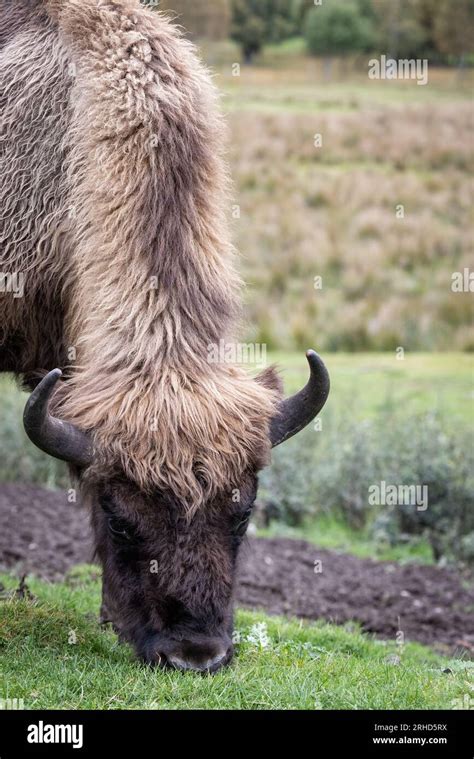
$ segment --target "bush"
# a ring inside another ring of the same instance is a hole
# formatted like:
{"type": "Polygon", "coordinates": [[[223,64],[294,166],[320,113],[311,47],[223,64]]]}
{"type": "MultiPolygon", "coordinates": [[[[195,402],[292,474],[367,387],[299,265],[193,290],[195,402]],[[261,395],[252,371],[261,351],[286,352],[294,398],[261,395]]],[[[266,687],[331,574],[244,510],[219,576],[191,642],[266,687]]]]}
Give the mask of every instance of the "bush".
{"type": "Polygon", "coordinates": [[[309,51],[316,55],[323,55],[336,56],[366,50],[373,44],[374,39],[372,23],[368,18],[362,15],[356,2],[349,2],[345,0],[334,0],[330,3],[325,3],[310,10],[307,14],[304,31],[309,51]]]}
{"type": "Polygon", "coordinates": [[[264,3],[257,0],[232,0],[232,15],[231,38],[240,45],[246,62],[250,62],[266,43],[273,43],[280,42],[292,36],[297,30],[294,11],[287,0],[268,0],[264,3]]]}
{"type": "Polygon", "coordinates": [[[13,383],[5,376],[1,376],[0,381],[0,394],[2,398],[2,422],[0,430],[0,481],[10,481],[29,482],[53,488],[66,488],[70,486],[70,481],[67,470],[66,464],[45,455],[29,441],[24,430],[21,422],[24,406],[28,397],[26,393],[19,393],[14,390],[13,383]]]}
{"type": "Polygon", "coordinates": [[[277,519],[291,526],[302,525],[318,515],[331,513],[353,529],[369,528],[373,536],[392,545],[416,539],[422,534],[429,539],[435,560],[446,559],[474,563],[474,474],[471,436],[448,432],[439,417],[432,414],[406,419],[387,410],[372,422],[353,423],[338,422],[323,432],[316,433],[308,430],[274,452],[274,466],[262,474],[261,495],[264,522],[277,519]],[[424,511],[414,505],[370,505],[368,489],[383,482],[388,485],[405,486],[427,486],[428,506],[424,511]]]}
{"type": "Polygon", "coordinates": [[[383,465],[387,481],[403,484],[419,483],[427,486],[428,498],[428,508],[424,511],[405,506],[390,507],[388,514],[390,524],[395,526],[399,534],[427,534],[436,560],[447,558],[469,559],[469,545],[466,539],[474,529],[474,481],[472,449],[472,435],[459,438],[447,433],[439,418],[434,413],[409,422],[406,430],[388,429],[383,465]]]}

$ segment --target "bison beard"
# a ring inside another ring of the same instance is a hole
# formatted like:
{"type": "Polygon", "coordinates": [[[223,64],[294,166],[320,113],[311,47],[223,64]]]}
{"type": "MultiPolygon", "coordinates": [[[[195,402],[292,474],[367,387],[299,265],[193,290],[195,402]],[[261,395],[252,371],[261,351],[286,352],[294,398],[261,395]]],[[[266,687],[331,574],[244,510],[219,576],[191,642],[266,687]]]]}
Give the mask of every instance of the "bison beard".
{"type": "Polygon", "coordinates": [[[253,380],[240,367],[209,363],[209,348],[232,335],[240,301],[226,221],[227,182],[222,159],[222,126],[210,80],[187,41],[159,13],[146,10],[135,0],[17,0],[0,8],[0,103],[2,115],[0,271],[25,273],[24,298],[0,292],[0,370],[15,372],[33,391],[25,409],[24,426],[31,440],[46,453],[68,461],[90,511],[104,582],[103,613],[144,660],[185,670],[215,671],[232,657],[232,594],[238,550],[256,497],[258,471],[268,463],[270,449],[298,433],[319,413],[329,393],[329,378],[320,357],[309,350],[310,379],[304,390],[283,401],[279,379],[272,368],[253,380]]]}

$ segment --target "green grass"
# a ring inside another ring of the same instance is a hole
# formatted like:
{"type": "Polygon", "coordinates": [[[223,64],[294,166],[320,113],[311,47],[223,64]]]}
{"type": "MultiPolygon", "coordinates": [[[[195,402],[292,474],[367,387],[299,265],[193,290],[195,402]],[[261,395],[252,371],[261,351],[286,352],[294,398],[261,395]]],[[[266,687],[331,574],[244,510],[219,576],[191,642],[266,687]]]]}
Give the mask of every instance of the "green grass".
{"type": "Polygon", "coordinates": [[[469,95],[465,89],[453,92],[443,88],[435,88],[417,87],[415,83],[396,82],[388,89],[386,84],[369,82],[364,78],[356,79],[349,84],[345,82],[325,83],[292,84],[283,79],[269,90],[260,90],[258,82],[253,83],[251,78],[244,91],[236,76],[234,81],[224,75],[217,77],[218,86],[224,91],[223,103],[226,111],[250,111],[258,113],[298,113],[315,115],[323,111],[340,112],[359,110],[369,110],[379,106],[397,106],[412,105],[420,108],[433,103],[464,103],[469,95]]]}
{"type": "MultiPolygon", "coordinates": [[[[111,631],[102,631],[96,621],[99,606],[100,588],[96,569],[85,567],[75,571],[65,584],[52,585],[33,580],[30,586],[37,598],[36,604],[22,600],[0,601],[0,645],[2,660],[0,675],[0,697],[23,699],[27,709],[365,709],[431,709],[452,708],[472,687],[474,664],[458,660],[448,660],[417,644],[406,644],[401,652],[395,642],[376,641],[363,634],[353,625],[338,627],[324,623],[310,624],[267,617],[260,613],[238,612],[236,625],[243,641],[237,644],[237,654],[231,668],[212,676],[154,670],[135,661],[128,646],[120,645],[111,631]],[[266,647],[251,639],[262,623],[268,638],[266,647]],[[390,663],[394,654],[400,656],[399,664],[390,663]],[[70,644],[72,630],[78,642],[70,644]]],[[[13,588],[11,578],[1,578],[7,587],[13,588]]]]}
{"type": "Polygon", "coordinates": [[[355,531],[334,516],[328,515],[321,515],[313,519],[310,523],[298,528],[293,528],[278,522],[273,522],[269,528],[259,530],[258,535],[262,537],[283,537],[304,539],[315,544],[320,548],[340,551],[354,555],[360,558],[370,558],[382,561],[396,561],[401,563],[412,562],[430,564],[434,563],[432,548],[424,537],[412,538],[410,543],[390,546],[387,542],[377,542],[371,535],[369,529],[355,531]]]}
{"type": "Polygon", "coordinates": [[[325,110],[340,111],[387,106],[415,105],[421,107],[434,103],[447,102],[455,104],[470,99],[473,79],[473,73],[468,69],[461,78],[457,69],[431,67],[428,86],[419,86],[414,80],[369,80],[368,75],[368,60],[373,56],[364,56],[346,61],[334,59],[329,69],[323,59],[306,55],[304,43],[299,37],[277,45],[268,45],[252,66],[241,65],[240,76],[232,75],[233,67],[240,58],[238,49],[232,43],[206,44],[202,49],[203,56],[214,71],[219,88],[223,91],[226,109],[260,112],[282,112],[318,113],[325,110]]]}
{"type": "MultiPolygon", "coordinates": [[[[440,413],[448,425],[455,429],[471,429],[474,418],[474,358],[472,354],[450,353],[406,353],[404,360],[397,360],[395,353],[323,354],[331,375],[332,387],[330,398],[324,414],[349,414],[355,419],[372,418],[387,409],[397,410],[405,416],[432,411],[440,413]]],[[[292,392],[300,387],[307,379],[307,368],[304,352],[298,353],[272,353],[268,358],[280,366],[287,391],[292,392]]],[[[317,336],[313,347],[317,348],[317,336]]]]}

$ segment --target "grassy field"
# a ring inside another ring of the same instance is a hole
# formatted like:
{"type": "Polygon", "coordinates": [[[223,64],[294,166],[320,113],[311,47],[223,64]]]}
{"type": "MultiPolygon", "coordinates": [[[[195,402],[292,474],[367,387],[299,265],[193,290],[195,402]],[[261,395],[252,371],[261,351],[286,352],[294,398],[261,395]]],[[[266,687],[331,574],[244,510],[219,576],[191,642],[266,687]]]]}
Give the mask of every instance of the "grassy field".
{"type": "MultiPolygon", "coordinates": [[[[65,585],[53,585],[32,581],[30,586],[38,600],[34,603],[23,600],[0,601],[0,646],[2,661],[0,672],[0,694],[2,698],[23,699],[26,709],[429,709],[457,708],[473,686],[474,662],[448,660],[417,644],[406,644],[401,651],[395,642],[380,642],[360,633],[354,625],[340,627],[270,618],[258,613],[238,612],[236,627],[241,639],[234,662],[229,669],[214,676],[153,670],[136,662],[127,646],[119,645],[115,635],[99,628],[97,621],[100,593],[97,570],[85,567],[74,570],[65,585]]],[[[12,579],[0,578],[9,589],[13,587],[12,579]]]]}
{"type": "Polygon", "coordinates": [[[273,522],[270,527],[257,530],[258,537],[304,539],[323,549],[335,550],[351,554],[360,558],[370,558],[382,561],[394,561],[402,563],[411,562],[426,564],[434,564],[432,550],[425,536],[420,536],[407,543],[400,543],[392,546],[384,542],[375,541],[372,533],[369,527],[356,531],[343,522],[337,516],[324,514],[313,518],[301,527],[292,527],[277,521],[273,522]]]}
{"type": "MultiPolygon", "coordinates": [[[[401,361],[395,353],[326,354],[322,352],[331,375],[332,388],[325,414],[349,414],[353,418],[361,419],[373,417],[389,406],[407,418],[416,413],[439,412],[448,424],[456,428],[470,428],[474,417],[474,355],[458,353],[406,353],[401,361]]],[[[303,353],[284,353],[278,352],[269,354],[269,362],[276,362],[281,368],[286,388],[291,392],[301,387],[307,377],[307,364],[303,353]]],[[[316,332],[311,343],[317,350],[320,344],[316,332]]]]}
{"type": "Polygon", "coordinates": [[[462,77],[455,71],[430,69],[429,85],[421,87],[412,81],[370,81],[360,61],[354,66],[334,62],[329,79],[320,61],[306,57],[292,44],[267,51],[256,66],[231,69],[238,56],[232,47],[205,51],[205,56],[214,66],[230,128],[230,164],[235,186],[234,229],[248,291],[249,338],[279,349],[305,347],[315,334],[324,350],[392,350],[401,345],[407,350],[465,350],[474,348],[471,326],[474,316],[471,294],[451,291],[451,274],[472,266],[472,211],[470,177],[473,168],[471,87],[472,71],[462,77]],[[322,277],[320,289],[315,289],[315,277],[322,277]]]}

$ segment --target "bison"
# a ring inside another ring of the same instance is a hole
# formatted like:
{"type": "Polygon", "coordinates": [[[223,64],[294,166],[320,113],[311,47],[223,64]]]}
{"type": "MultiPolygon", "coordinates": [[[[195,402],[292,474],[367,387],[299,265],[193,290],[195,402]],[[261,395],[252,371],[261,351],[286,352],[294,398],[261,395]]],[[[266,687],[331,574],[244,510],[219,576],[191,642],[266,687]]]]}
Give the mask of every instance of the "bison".
{"type": "Polygon", "coordinates": [[[309,351],[310,379],[305,389],[284,400],[277,372],[271,367],[253,379],[240,365],[209,361],[210,347],[232,340],[239,316],[240,282],[233,268],[234,253],[227,228],[228,188],[224,157],[225,133],[211,79],[190,44],[164,16],[140,5],[139,0],[2,0],[0,11],[0,98],[1,108],[0,269],[3,285],[0,295],[0,371],[14,373],[30,393],[23,421],[29,439],[47,454],[66,461],[90,511],[97,554],[103,569],[103,615],[147,663],[212,673],[232,659],[233,592],[237,556],[256,498],[258,472],[268,463],[271,448],[293,436],[313,420],[327,400],[330,378],[318,354],[309,351]],[[22,279],[24,291],[4,285],[22,279]]]}

